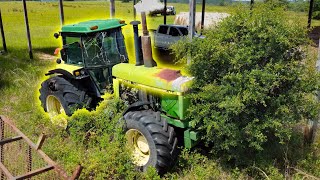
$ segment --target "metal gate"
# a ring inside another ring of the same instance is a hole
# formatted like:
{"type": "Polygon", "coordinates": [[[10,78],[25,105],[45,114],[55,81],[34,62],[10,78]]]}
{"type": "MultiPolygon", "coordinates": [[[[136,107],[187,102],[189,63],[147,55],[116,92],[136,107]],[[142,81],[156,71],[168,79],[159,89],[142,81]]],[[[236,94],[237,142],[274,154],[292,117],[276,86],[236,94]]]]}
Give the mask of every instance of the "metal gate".
{"type": "Polygon", "coordinates": [[[80,175],[82,169],[81,165],[78,166],[71,176],[70,176],[55,162],[44,153],[41,148],[45,139],[45,135],[43,133],[40,137],[36,145],[18,129],[11,120],[7,119],[6,117],[0,116],[0,180],[7,179],[13,180],[26,179],[45,179],[64,179],[69,180],[77,179],[80,175]]]}

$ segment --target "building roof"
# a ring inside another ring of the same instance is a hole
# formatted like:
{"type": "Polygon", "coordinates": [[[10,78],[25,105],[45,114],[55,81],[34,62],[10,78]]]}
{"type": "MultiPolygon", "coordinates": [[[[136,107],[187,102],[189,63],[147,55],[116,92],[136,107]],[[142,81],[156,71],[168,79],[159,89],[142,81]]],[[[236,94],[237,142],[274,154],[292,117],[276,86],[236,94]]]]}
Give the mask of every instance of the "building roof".
{"type": "Polygon", "coordinates": [[[106,30],[120,27],[126,25],[124,22],[119,19],[109,19],[105,20],[94,20],[82,22],[76,24],[66,25],[62,26],[62,28],[61,32],[65,32],[82,33],[88,33],[106,30]]]}

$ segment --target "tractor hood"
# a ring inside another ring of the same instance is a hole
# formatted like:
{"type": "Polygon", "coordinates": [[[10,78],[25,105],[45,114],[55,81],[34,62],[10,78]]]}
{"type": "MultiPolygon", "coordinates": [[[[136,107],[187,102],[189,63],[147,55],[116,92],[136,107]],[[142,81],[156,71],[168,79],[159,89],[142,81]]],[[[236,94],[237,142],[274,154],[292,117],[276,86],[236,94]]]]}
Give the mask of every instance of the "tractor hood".
{"type": "Polygon", "coordinates": [[[112,74],[114,77],[148,86],[155,88],[172,91],[182,93],[188,91],[188,87],[191,85],[193,77],[182,76],[179,71],[165,68],[151,67],[137,66],[133,64],[121,63],[122,64],[115,65],[112,70],[112,74]]]}

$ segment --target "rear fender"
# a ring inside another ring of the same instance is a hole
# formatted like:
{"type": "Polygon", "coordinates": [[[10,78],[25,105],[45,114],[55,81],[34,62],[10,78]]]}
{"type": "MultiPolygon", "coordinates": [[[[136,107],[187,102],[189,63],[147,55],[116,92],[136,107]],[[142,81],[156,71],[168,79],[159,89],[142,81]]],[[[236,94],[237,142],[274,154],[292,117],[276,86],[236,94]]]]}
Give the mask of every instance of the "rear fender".
{"type": "Polygon", "coordinates": [[[93,95],[97,97],[101,97],[101,93],[100,92],[91,78],[77,79],[74,75],[67,71],[63,69],[54,69],[52,70],[51,70],[47,73],[44,75],[48,76],[54,74],[60,75],[64,76],[65,79],[68,79],[72,81],[74,80],[79,81],[83,81],[79,84],[81,84],[87,87],[87,88],[91,93],[93,95]]]}
{"type": "Polygon", "coordinates": [[[46,76],[54,74],[60,74],[70,79],[75,79],[75,76],[69,72],[63,69],[52,69],[54,70],[49,70],[48,73],[45,74],[46,76]]]}

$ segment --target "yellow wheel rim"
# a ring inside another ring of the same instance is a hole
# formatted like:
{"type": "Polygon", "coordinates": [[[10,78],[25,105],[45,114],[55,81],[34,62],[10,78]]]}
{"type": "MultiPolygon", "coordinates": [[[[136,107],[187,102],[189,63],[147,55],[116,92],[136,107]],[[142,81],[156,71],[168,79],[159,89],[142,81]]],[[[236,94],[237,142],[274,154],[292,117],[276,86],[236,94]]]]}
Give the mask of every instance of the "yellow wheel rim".
{"type": "Polygon", "coordinates": [[[135,129],[131,129],[126,132],[126,136],[129,148],[132,150],[133,160],[134,163],[139,166],[143,166],[146,165],[149,160],[150,156],[150,149],[147,141],[144,135],[139,131],[135,129]]]}
{"type": "Polygon", "coordinates": [[[61,114],[65,113],[64,109],[62,105],[58,99],[54,96],[53,95],[49,95],[47,98],[46,102],[47,112],[52,115],[55,116],[59,114],[61,114]]]}
{"type": "Polygon", "coordinates": [[[58,99],[54,96],[53,95],[49,95],[46,100],[46,105],[47,111],[52,122],[53,123],[60,126],[65,127],[67,126],[67,117],[64,109],[62,105],[58,99]]]}

